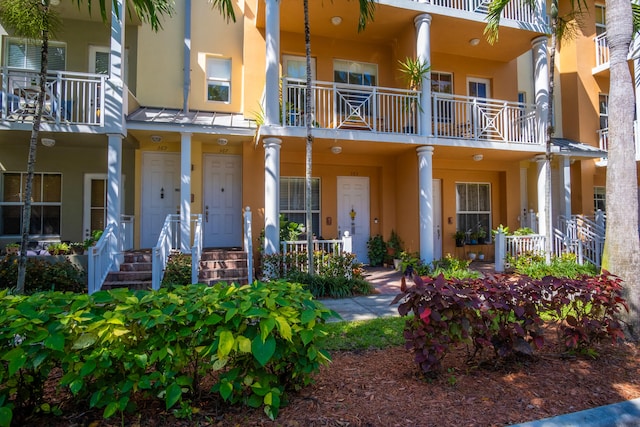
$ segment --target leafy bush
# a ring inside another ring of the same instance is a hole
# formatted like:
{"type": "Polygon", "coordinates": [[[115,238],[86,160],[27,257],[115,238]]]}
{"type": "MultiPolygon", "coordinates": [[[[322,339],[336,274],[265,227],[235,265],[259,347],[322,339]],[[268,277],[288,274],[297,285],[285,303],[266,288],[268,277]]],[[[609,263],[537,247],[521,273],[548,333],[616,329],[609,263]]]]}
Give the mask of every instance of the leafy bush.
{"type": "Polygon", "coordinates": [[[167,263],[162,283],[162,286],[171,288],[175,286],[186,285],[191,284],[191,256],[187,254],[178,253],[170,256],[167,263]]]}
{"type": "MultiPolygon", "coordinates": [[[[27,257],[27,264],[25,282],[25,293],[30,294],[41,291],[57,290],[58,291],[85,292],[87,284],[86,272],[81,269],[74,264],[67,258],[63,261],[49,262],[46,258],[27,257]]],[[[18,256],[14,255],[7,255],[0,258],[0,289],[10,289],[14,288],[17,282],[18,266],[18,256]]]]}
{"type": "Polygon", "coordinates": [[[303,284],[312,294],[316,298],[328,297],[335,298],[342,298],[355,295],[369,295],[372,291],[372,286],[365,280],[360,277],[351,279],[344,277],[337,276],[311,275],[307,273],[294,270],[286,274],[286,280],[297,283],[303,284]]]}
{"type": "Polygon", "coordinates": [[[595,276],[598,272],[597,268],[592,264],[588,263],[581,265],[577,263],[577,257],[573,254],[564,254],[560,257],[551,257],[551,264],[546,264],[544,255],[531,253],[523,253],[514,263],[513,259],[506,261],[511,263],[517,273],[540,279],[546,276],[562,277],[567,278],[576,278],[585,275],[595,276]]]}
{"type": "Polygon", "coordinates": [[[441,275],[436,278],[414,276],[415,285],[408,288],[403,277],[401,292],[393,302],[399,302],[399,312],[403,317],[411,313],[415,316],[407,319],[404,334],[407,348],[413,350],[415,361],[426,375],[437,372],[450,346],[460,343],[465,343],[473,347],[472,357],[486,347],[492,348],[497,358],[503,358],[516,354],[532,354],[535,348],[540,348],[544,343],[541,313],[549,314],[551,321],[557,323],[567,349],[572,351],[588,349],[596,342],[606,339],[616,340],[623,337],[621,324],[616,317],[627,305],[622,297],[620,279],[607,273],[594,277],[584,276],[579,279],[566,279],[547,277],[542,281],[523,276],[515,283],[507,275],[500,275],[470,280],[446,279],[441,275]]]}
{"type": "Polygon", "coordinates": [[[181,407],[201,394],[202,376],[216,372],[217,381],[212,390],[230,403],[244,403],[253,407],[263,406],[267,415],[275,419],[287,392],[306,386],[312,381],[311,375],[330,359],[317,343],[325,333],[322,326],[334,313],[313,300],[310,294],[299,285],[278,281],[267,284],[256,282],[250,285],[221,284],[212,286],[194,285],[155,292],[118,290],[97,292],[92,295],[74,295],[70,293],[45,292],[30,296],[12,296],[0,291],[0,393],[0,420],[23,419],[35,408],[50,404],[42,401],[42,386],[54,366],[59,366],[63,377],[48,378],[56,384],[68,388],[76,399],[86,399],[89,408],[103,408],[103,416],[107,418],[119,412],[135,409],[133,396],[159,397],[164,400],[166,408],[181,407]]]}
{"type": "Polygon", "coordinates": [[[459,259],[447,254],[443,259],[435,260],[430,264],[424,264],[420,258],[418,253],[413,253],[401,252],[401,269],[405,275],[410,276],[414,274],[420,276],[428,276],[435,277],[441,274],[446,278],[456,278],[460,279],[467,278],[478,278],[483,275],[479,272],[470,270],[469,266],[471,262],[470,260],[459,259]]]}
{"type": "Polygon", "coordinates": [[[370,238],[367,243],[369,262],[370,266],[378,266],[382,265],[385,256],[387,252],[387,247],[385,241],[381,235],[375,235],[370,238]]]}

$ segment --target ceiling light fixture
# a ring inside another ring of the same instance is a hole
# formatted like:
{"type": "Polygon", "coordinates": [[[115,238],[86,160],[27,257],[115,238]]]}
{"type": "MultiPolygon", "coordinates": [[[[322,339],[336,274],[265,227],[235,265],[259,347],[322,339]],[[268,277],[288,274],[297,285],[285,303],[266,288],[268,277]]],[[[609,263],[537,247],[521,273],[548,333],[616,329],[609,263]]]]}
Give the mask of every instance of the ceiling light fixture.
{"type": "Polygon", "coordinates": [[[474,161],[479,161],[483,160],[483,155],[481,154],[474,154],[476,155],[472,155],[474,156],[472,157],[474,161]]]}
{"type": "Polygon", "coordinates": [[[331,149],[332,153],[335,154],[340,154],[342,151],[342,147],[340,146],[332,146],[331,149]]]}
{"type": "Polygon", "coordinates": [[[152,142],[156,143],[160,143],[162,141],[162,137],[158,135],[152,135],[150,138],[152,142]]]}
{"type": "Polygon", "coordinates": [[[43,146],[49,147],[53,147],[54,146],[56,142],[55,139],[49,138],[41,138],[41,142],[43,146]]]}
{"type": "Polygon", "coordinates": [[[227,145],[228,141],[226,138],[218,138],[217,143],[222,146],[227,145]]]}
{"type": "Polygon", "coordinates": [[[473,38],[469,40],[469,44],[472,46],[476,46],[479,45],[480,41],[480,39],[478,38],[473,38]]]}
{"type": "Polygon", "coordinates": [[[333,16],[331,19],[331,23],[335,26],[337,26],[341,24],[342,22],[342,17],[338,16],[333,16]]]}

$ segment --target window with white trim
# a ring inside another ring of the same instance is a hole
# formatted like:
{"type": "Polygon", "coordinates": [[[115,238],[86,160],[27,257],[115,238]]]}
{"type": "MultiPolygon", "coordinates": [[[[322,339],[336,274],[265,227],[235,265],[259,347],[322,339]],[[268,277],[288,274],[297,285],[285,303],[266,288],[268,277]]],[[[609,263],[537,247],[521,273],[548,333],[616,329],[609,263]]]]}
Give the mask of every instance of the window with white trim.
{"type": "Polygon", "coordinates": [[[352,84],[368,86],[376,86],[377,82],[378,68],[377,64],[344,60],[334,60],[334,82],[339,83],[352,84]]]}
{"type": "MultiPolygon", "coordinates": [[[[41,64],[41,47],[40,43],[24,39],[8,38],[6,44],[4,63],[9,67],[39,71],[41,64]]],[[[66,44],[60,42],[50,41],[48,51],[48,70],[66,70],[66,44]]]]}
{"type": "MultiPolygon", "coordinates": [[[[283,70],[284,76],[288,78],[306,80],[306,58],[303,56],[283,55],[283,70]]],[[[315,80],[315,69],[316,65],[315,58],[311,58],[311,76],[312,80],[315,80]]]]}
{"type": "Polygon", "coordinates": [[[594,189],[594,212],[600,210],[604,212],[606,211],[606,187],[602,186],[595,186],[594,189]]]}
{"type": "MultiPolygon", "coordinates": [[[[60,236],[61,211],[62,173],[35,173],[33,180],[30,229],[29,233],[33,236],[60,236]]],[[[2,182],[0,198],[0,235],[21,235],[21,225],[24,206],[24,196],[27,174],[23,172],[7,172],[2,174],[2,182]]]]}
{"type": "Polygon", "coordinates": [[[469,236],[477,231],[481,226],[486,233],[485,239],[489,241],[491,226],[491,187],[489,183],[456,183],[456,215],[457,225],[456,230],[465,232],[469,236]]]}
{"type": "Polygon", "coordinates": [[[207,100],[221,102],[229,103],[230,101],[231,64],[231,59],[211,58],[207,58],[206,66],[207,78],[207,100]]]}
{"type": "Polygon", "coordinates": [[[595,6],[595,17],[596,35],[600,35],[606,32],[606,10],[605,5],[597,4],[595,6]]]}
{"type": "MultiPolygon", "coordinates": [[[[280,213],[288,220],[304,225],[306,224],[305,188],[305,178],[299,177],[281,177],[280,182],[280,213]]],[[[311,200],[312,218],[312,231],[314,235],[320,236],[320,178],[312,178],[311,200]]]]}

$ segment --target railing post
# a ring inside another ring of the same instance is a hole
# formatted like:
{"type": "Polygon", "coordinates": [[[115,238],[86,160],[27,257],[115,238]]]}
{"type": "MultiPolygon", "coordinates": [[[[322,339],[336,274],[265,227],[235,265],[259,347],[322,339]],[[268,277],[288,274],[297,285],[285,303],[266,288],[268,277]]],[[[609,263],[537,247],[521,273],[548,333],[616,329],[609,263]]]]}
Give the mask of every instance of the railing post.
{"type": "Polygon", "coordinates": [[[352,236],[351,236],[349,231],[345,231],[343,237],[343,251],[346,253],[352,253],[352,236]]]}
{"type": "Polygon", "coordinates": [[[605,219],[604,212],[600,209],[598,209],[595,214],[595,221],[597,225],[603,229],[605,229],[605,219]]]}
{"type": "Polygon", "coordinates": [[[252,213],[249,206],[246,206],[244,213],[244,248],[247,253],[248,282],[249,284],[253,283],[253,259],[252,236],[252,213]]]}
{"type": "Polygon", "coordinates": [[[495,262],[495,272],[504,272],[505,268],[504,267],[505,249],[506,243],[505,235],[503,231],[499,229],[496,235],[494,248],[495,252],[494,256],[495,262]]]}

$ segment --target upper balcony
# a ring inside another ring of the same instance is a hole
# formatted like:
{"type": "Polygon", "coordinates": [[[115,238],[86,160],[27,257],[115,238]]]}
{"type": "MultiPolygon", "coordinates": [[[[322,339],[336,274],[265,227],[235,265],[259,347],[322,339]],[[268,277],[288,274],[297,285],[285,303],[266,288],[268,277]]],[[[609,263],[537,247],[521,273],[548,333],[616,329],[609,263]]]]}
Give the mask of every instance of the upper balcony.
{"type": "MultiPolygon", "coordinates": [[[[603,151],[608,151],[609,140],[608,135],[608,127],[598,130],[599,148],[603,151]]],[[[634,123],[634,136],[636,151],[636,161],[640,161],[640,131],[637,119],[634,123]]],[[[606,161],[601,161],[599,165],[606,165],[606,161]]]]}
{"type": "Polygon", "coordinates": [[[609,48],[606,36],[606,32],[601,34],[594,37],[595,57],[595,66],[592,71],[593,74],[597,74],[609,68],[609,48]]]}
{"type": "MultiPolygon", "coordinates": [[[[313,127],[317,129],[370,131],[374,133],[416,136],[423,135],[419,120],[422,109],[419,93],[411,90],[369,86],[342,84],[331,82],[313,81],[312,98],[314,106],[313,127]]],[[[451,139],[508,144],[505,148],[514,144],[540,145],[541,141],[537,140],[536,106],[502,100],[433,93],[431,101],[433,137],[437,139],[451,139]]],[[[305,82],[297,79],[283,78],[282,123],[284,127],[304,127],[306,122],[304,109],[306,90],[305,82]]]]}
{"type": "MultiPolygon", "coordinates": [[[[48,73],[45,88],[41,127],[47,130],[62,130],[67,127],[76,130],[83,126],[89,132],[91,128],[98,129],[104,127],[104,103],[105,75],[62,71],[53,71],[48,73]]],[[[0,127],[10,127],[18,129],[31,127],[34,119],[37,99],[40,91],[39,81],[40,77],[38,72],[31,70],[10,68],[5,66],[0,69],[0,127]]]]}

